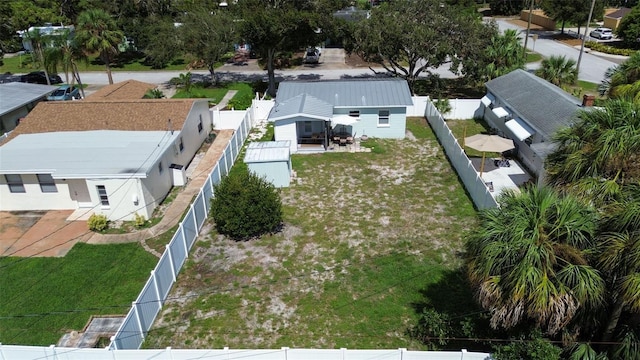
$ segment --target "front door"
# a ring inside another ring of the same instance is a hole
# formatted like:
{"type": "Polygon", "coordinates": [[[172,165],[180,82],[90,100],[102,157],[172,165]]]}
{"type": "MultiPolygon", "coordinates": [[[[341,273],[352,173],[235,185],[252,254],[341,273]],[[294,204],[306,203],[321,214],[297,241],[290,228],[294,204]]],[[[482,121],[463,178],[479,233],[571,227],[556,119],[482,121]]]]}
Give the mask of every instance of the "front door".
{"type": "Polygon", "coordinates": [[[68,180],[69,188],[71,199],[77,202],[79,208],[84,208],[93,206],[89,191],[85,180],[79,179],[75,179],[73,180],[68,180]]]}

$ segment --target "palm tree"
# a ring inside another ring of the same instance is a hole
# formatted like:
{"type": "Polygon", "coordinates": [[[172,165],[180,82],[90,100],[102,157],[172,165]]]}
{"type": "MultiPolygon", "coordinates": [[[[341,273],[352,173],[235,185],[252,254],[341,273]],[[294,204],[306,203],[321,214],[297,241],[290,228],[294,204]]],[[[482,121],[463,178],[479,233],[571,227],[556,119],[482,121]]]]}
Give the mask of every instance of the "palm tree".
{"type": "Polygon", "coordinates": [[[576,82],[578,74],[575,61],[571,59],[568,59],[564,56],[551,56],[551,57],[544,59],[541,64],[541,68],[536,71],[536,75],[548,81],[557,86],[574,84],[576,82]]]}
{"type": "Polygon", "coordinates": [[[611,98],[635,98],[640,90],[640,86],[637,81],[640,81],[640,50],[631,55],[626,61],[619,65],[608,69],[602,82],[599,88],[601,95],[607,95],[611,98]]]}
{"type": "Polygon", "coordinates": [[[490,311],[492,328],[511,328],[531,320],[549,334],[555,334],[570,322],[580,310],[592,310],[599,306],[603,299],[604,283],[598,271],[588,265],[588,251],[594,247],[593,237],[596,227],[596,212],[571,196],[561,196],[550,188],[529,187],[520,194],[508,193],[499,198],[500,208],[483,210],[480,215],[480,229],[469,239],[467,260],[468,274],[481,306],[490,311]]]}
{"type": "Polygon", "coordinates": [[[87,53],[98,53],[101,60],[105,65],[110,85],[113,81],[110,65],[114,58],[118,53],[118,44],[120,44],[123,38],[123,32],[117,29],[115,22],[108,13],[100,9],[92,9],[81,12],[78,17],[78,24],[76,28],[76,39],[87,53]]]}
{"type": "Polygon", "coordinates": [[[51,67],[50,61],[51,59],[46,56],[47,43],[51,40],[47,35],[42,35],[38,29],[34,29],[36,30],[28,31],[25,33],[31,44],[32,52],[35,62],[39,63],[43,68],[45,75],[47,85],[51,85],[50,80],[49,74],[49,70],[51,67]]]}
{"type": "Polygon", "coordinates": [[[517,35],[517,31],[508,28],[502,35],[498,34],[492,38],[490,43],[485,52],[486,57],[491,61],[485,68],[485,78],[487,81],[506,74],[514,70],[519,69],[524,67],[524,59],[519,55],[522,51],[522,47],[520,44],[520,39],[517,35]]]}
{"type": "Polygon", "coordinates": [[[579,112],[577,120],[572,126],[558,131],[554,139],[558,145],[557,150],[547,157],[546,169],[551,184],[575,189],[577,193],[593,201],[598,205],[608,202],[619,194],[621,186],[640,179],[640,105],[622,100],[611,100],[601,109],[589,109],[579,112]]]}

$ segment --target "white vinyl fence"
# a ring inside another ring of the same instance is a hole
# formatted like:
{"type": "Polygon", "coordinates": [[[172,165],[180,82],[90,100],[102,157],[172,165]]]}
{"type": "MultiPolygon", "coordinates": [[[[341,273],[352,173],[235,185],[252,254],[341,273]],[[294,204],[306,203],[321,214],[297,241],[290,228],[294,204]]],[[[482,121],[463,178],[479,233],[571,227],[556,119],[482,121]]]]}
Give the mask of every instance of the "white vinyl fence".
{"type": "MultiPolygon", "coordinates": [[[[449,103],[452,109],[447,113],[442,115],[449,119],[464,119],[483,118],[483,110],[480,99],[449,99],[449,103]]],[[[407,116],[417,116],[422,117],[426,112],[427,104],[432,102],[429,96],[413,96],[412,99],[414,105],[407,107],[407,116]]]]}
{"type": "Polygon", "coordinates": [[[432,103],[429,101],[426,106],[425,116],[431,126],[444,149],[447,156],[456,170],[472,200],[478,209],[485,209],[499,206],[495,201],[485,183],[481,178],[471,162],[453,134],[446,124],[445,120],[432,103]]]}
{"type": "Polygon", "coordinates": [[[223,177],[227,175],[254,124],[253,112],[248,109],[225,149],[219,161],[213,168],[207,179],[183,220],[179,224],[178,229],[168,245],[151,275],[138,297],[133,303],[123,323],[111,341],[109,349],[139,349],[169,293],[180,271],[188,256],[189,252],[197,237],[199,232],[207,218],[210,200],[213,196],[213,185],[219,183],[223,177]]]}
{"type": "Polygon", "coordinates": [[[0,345],[0,360],[10,360],[14,359],[29,360],[83,360],[87,359],[98,360],[136,360],[140,359],[169,360],[211,359],[230,360],[250,359],[255,360],[487,360],[491,359],[490,354],[463,351],[409,351],[405,349],[385,350],[318,349],[291,349],[287,348],[275,349],[246,350],[234,349],[209,349],[205,350],[187,349],[159,349],[123,350],[72,348],[17,346],[9,345],[0,345]]]}

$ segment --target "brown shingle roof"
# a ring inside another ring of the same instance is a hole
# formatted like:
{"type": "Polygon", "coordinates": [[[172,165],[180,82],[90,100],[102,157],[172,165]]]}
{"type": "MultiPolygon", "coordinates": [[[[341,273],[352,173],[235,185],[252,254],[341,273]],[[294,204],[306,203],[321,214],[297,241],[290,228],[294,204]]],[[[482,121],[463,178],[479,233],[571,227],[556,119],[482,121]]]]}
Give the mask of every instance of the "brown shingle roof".
{"type": "Polygon", "coordinates": [[[7,141],[21,134],[40,133],[64,131],[117,130],[130,131],[164,131],[170,129],[180,131],[195,101],[205,101],[194,99],[140,99],[142,100],[116,101],[75,101],[41,102],[30,112],[10,134],[7,141]]]}
{"type": "Polygon", "coordinates": [[[156,88],[156,85],[155,85],[134,80],[129,80],[105,86],[91,95],[87,96],[87,100],[93,101],[104,100],[125,100],[142,99],[145,94],[148,90],[156,88]]]}
{"type": "Polygon", "coordinates": [[[632,9],[623,7],[605,16],[606,17],[616,19],[620,19],[627,15],[632,9]]]}

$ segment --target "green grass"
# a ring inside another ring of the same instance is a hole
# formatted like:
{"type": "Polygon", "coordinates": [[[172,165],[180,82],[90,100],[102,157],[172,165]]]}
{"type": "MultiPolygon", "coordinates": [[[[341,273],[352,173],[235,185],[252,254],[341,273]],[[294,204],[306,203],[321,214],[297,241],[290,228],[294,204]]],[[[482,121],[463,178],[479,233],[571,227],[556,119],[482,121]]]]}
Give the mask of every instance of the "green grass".
{"type": "MultiPolygon", "coordinates": [[[[4,64],[0,68],[0,73],[26,73],[38,70],[42,70],[42,66],[32,62],[30,54],[8,58],[6,56],[3,60],[4,64]]],[[[151,66],[144,63],[144,57],[138,54],[134,54],[130,55],[122,54],[119,61],[112,65],[112,71],[145,71],[154,70],[151,66]]],[[[78,62],[78,71],[105,71],[105,66],[95,57],[90,57],[87,62],[82,61],[78,62]]],[[[175,70],[173,71],[185,70],[190,59],[181,58],[178,58],[161,70],[175,70]]],[[[63,71],[59,69],[60,75],[63,71]]]]}
{"type": "Polygon", "coordinates": [[[5,257],[0,259],[0,290],[0,338],[3,344],[47,345],[56,344],[65,331],[82,330],[92,315],[125,315],[142,288],[158,259],[145,252],[139,244],[88,245],[83,243],[77,243],[63,258],[46,258],[42,257],[28,258],[5,257]]]}
{"type": "MultiPolygon", "coordinates": [[[[458,141],[461,146],[464,144],[464,138],[477,134],[483,133],[487,133],[488,125],[481,119],[472,119],[470,120],[450,120],[446,123],[458,141]]],[[[469,157],[482,157],[482,152],[466,147],[465,151],[469,157]]],[[[494,153],[488,152],[484,155],[489,158],[492,157],[500,157],[500,153],[494,153]]]]}
{"type": "Polygon", "coordinates": [[[581,80],[578,80],[578,85],[584,92],[591,93],[598,93],[598,88],[600,84],[596,83],[589,82],[581,80]]]}
{"type": "Polygon", "coordinates": [[[542,55],[538,54],[540,53],[531,52],[527,52],[526,61],[526,63],[530,63],[537,62],[542,60],[542,55]]]}
{"type": "Polygon", "coordinates": [[[229,107],[233,107],[238,110],[243,110],[249,107],[253,98],[253,92],[251,86],[246,83],[235,82],[233,83],[223,83],[217,86],[204,87],[200,84],[194,84],[188,92],[180,88],[172,98],[204,98],[208,99],[213,103],[219,103],[229,90],[236,90],[237,92],[229,103],[229,107]]]}
{"type": "MultiPolygon", "coordinates": [[[[450,272],[459,269],[462,260],[457,255],[462,248],[463,235],[475,227],[475,210],[426,122],[416,118],[407,125],[415,138],[402,140],[372,139],[365,141],[381,151],[366,153],[332,153],[292,156],[292,164],[297,176],[290,187],[281,189],[285,226],[281,232],[242,242],[230,241],[213,232],[198,241],[170,296],[177,299],[166,303],[160,323],[150,331],[144,346],[148,348],[178,347],[195,348],[277,348],[281,346],[323,348],[425,348],[407,335],[407,330],[416,323],[422,306],[447,299],[448,285],[442,283],[450,272]]],[[[465,306],[473,300],[467,298],[450,306],[465,306]]]]}

